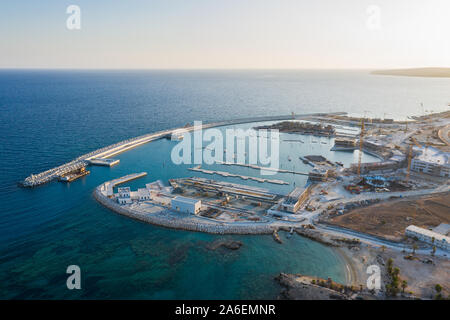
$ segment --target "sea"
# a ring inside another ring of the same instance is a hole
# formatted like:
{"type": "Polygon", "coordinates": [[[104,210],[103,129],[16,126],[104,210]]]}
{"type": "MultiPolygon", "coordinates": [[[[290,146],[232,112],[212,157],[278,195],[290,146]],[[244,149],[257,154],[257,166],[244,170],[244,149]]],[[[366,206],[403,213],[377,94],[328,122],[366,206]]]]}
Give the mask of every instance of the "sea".
{"type": "MultiPolygon", "coordinates": [[[[91,151],[120,141],[156,131],[183,126],[196,120],[207,122],[250,117],[323,112],[346,112],[350,115],[406,120],[408,116],[448,110],[450,101],[450,79],[402,77],[373,75],[367,70],[348,71],[340,70],[176,70],[6,70],[0,70],[0,299],[276,299],[282,290],[274,278],[280,273],[298,273],[328,278],[345,283],[348,279],[345,260],[333,249],[300,236],[281,233],[283,244],[276,243],[270,235],[234,236],[215,235],[167,229],[132,220],[106,209],[95,201],[91,192],[102,182],[134,172],[147,171],[148,176],[129,183],[133,190],[155,180],[197,176],[238,183],[248,184],[286,193],[295,186],[304,186],[307,182],[304,176],[282,173],[267,178],[288,181],[289,185],[282,186],[192,172],[188,170],[192,165],[175,165],[171,160],[171,151],[177,142],[162,139],[115,156],[122,162],[114,167],[90,167],[91,174],[69,184],[54,182],[31,189],[22,188],[17,184],[32,173],[37,173],[62,164],[91,151]],[[81,289],[69,290],[66,285],[69,265],[79,265],[81,273],[81,289]],[[237,240],[244,243],[239,250],[208,249],[211,243],[220,240],[237,240]]],[[[332,139],[297,135],[281,134],[280,167],[297,171],[308,169],[299,157],[310,154],[320,154],[334,161],[342,161],[346,167],[357,160],[356,152],[331,152],[332,139]]],[[[259,177],[259,172],[251,168],[231,167],[214,164],[210,168],[259,177]]],[[[364,153],[363,162],[378,160],[364,153]]]]}

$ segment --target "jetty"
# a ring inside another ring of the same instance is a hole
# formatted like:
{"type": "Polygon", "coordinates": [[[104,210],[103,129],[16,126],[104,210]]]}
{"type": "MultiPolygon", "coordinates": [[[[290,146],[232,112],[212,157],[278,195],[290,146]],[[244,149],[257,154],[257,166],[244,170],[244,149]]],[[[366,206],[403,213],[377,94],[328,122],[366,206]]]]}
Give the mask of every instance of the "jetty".
{"type": "Polygon", "coordinates": [[[108,181],[98,187],[98,191],[103,195],[109,198],[113,196],[113,188],[117,186],[118,185],[143,177],[147,175],[147,172],[142,172],[138,173],[135,173],[124,176],[114,180],[108,181]]]}
{"type": "Polygon", "coordinates": [[[216,163],[224,165],[232,165],[246,167],[259,170],[266,171],[273,171],[279,173],[285,173],[301,175],[308,175],[308,173],[306,172],[302,172],[284,169],[267,167],[264,167],[252,164],[240,163],[226,162],[220,161],[216,161],[216,163]]]}
{"type": "Polygon", "coordinates": [[[283,185],[288,185],[291,183],[282,180],[272,179],[261,178],[236,174],[228,172],[211,170],[202,169],[200,165],[197,166],[192,168],[189,168],[188,170],[200,172],[208,174],[215,174],[220,175],[224,177],[236,177],[245,180],[251,180],[256,181],[262,183],[266,182],[269,183],[283,185]]]}

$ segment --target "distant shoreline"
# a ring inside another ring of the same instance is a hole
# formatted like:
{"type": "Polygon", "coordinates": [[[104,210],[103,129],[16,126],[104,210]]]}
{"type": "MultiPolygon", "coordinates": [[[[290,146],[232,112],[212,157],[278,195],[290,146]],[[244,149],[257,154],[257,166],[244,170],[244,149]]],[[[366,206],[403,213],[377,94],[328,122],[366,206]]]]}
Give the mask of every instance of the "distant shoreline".
{"type": "Polygon", "coordinates": [[[450,78],[450,68],[441,68],[433,67],[431,68],[420,68],[400,69],[396,69],[376,70],[372,71],[371,74],[378,75],[403,76],[414,77],[425,77],[446,78],[450,78]]]}

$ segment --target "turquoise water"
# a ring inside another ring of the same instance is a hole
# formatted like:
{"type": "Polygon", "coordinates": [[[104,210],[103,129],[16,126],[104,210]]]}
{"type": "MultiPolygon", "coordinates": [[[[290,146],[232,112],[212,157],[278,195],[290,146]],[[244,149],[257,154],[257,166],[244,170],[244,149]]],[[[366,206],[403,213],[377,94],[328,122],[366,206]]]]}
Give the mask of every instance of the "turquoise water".
{"type": "MultiPolygon", "coordinates": [[[[250,116],[327,111],[331,108],[361,114],[364,106],[373,107],[374,113],[390,112],[402,117],[414,111],[412,105],[422,102],[432,105],[435,111],[445,109],[448,99],[449,79],[420,79],[384,77],[373,77],[362,72],[164,72],[0,71],[0,298],[150,298],[201,298],[275,298],[280,290],[272,278],[280,272],[298,272],[345,281],[344,265],[332,249],[298,236],[287,238],[283,233],[284,245],[274,242],[271,236],[225,236],[243,241],[244,245],[239,251],[207,250],[206,244],[223,237],[160,228],[128,219],[103,208],[92,197],[92,190],[102,182],[133,172],[147,171],[150,175],[129,184],[134,189],[149,181],[192,175],[187,165],[175,166],[168,160],[174,142],[163,140],[148,144],[118,156],[122,163],[112,168],[93,167],[90,175],[68,185],[55,182],[33,189],[21,189],[15,184],[31,173],[39,172],[70,160],[79,155],[121,140],[150,132],[183,125],[194,120],[218,120],[250,116]],[[72,264],[80,265],[82,275],[82,291],[66,290],[66,267],[72,264]]],[[[306,144],[284,142],[281,152],[282,168],[308,169],[297,157],[307,154],[322,154],[332,160],[338,160],[348,164],[356,160],[354,153],[330,153],[331,141],[326,144],[307,144],[308,137],[302,137],[306,144]],[[287,161],[287,154],[295,154],[291,162],[287,161]]],[[[287,174],[278,174],[272,177],[290,182],[291,186],[262,185],[288,192],[294,184],[303,186],[306,177],[287,174]]],[[[251,169],[214,165],[216,169],[258,176],[259,172],[251,169]]],[[[241,183],[245,181],[232,177],[226,180],[241,183]]],[[[363,161],[374,161],[373,157],[364,155],[363,161]]],[[[245,182],[259,186],[258,182],[245,182]]]]}

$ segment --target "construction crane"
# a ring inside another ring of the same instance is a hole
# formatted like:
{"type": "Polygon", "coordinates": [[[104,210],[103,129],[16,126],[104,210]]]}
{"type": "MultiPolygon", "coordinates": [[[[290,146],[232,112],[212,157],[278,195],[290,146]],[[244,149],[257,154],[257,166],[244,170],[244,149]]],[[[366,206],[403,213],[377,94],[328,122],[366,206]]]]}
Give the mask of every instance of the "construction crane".
{"type": "Polygon", "coordinates": [[[422,147],[414,137],[410,137],[410,139],[418,148],[422,148],[423,146],[422,147]]]}
{"type": "Polygon", "coordinates": [[[358,164],[357,171],[358,177],[360,177],[361,171],[362,152],[363,146],[363,138],[365,129],[364,126],[364,118],[361,118],[361,127],[359,143],[359,149],[358,160],[358,164]]]}

